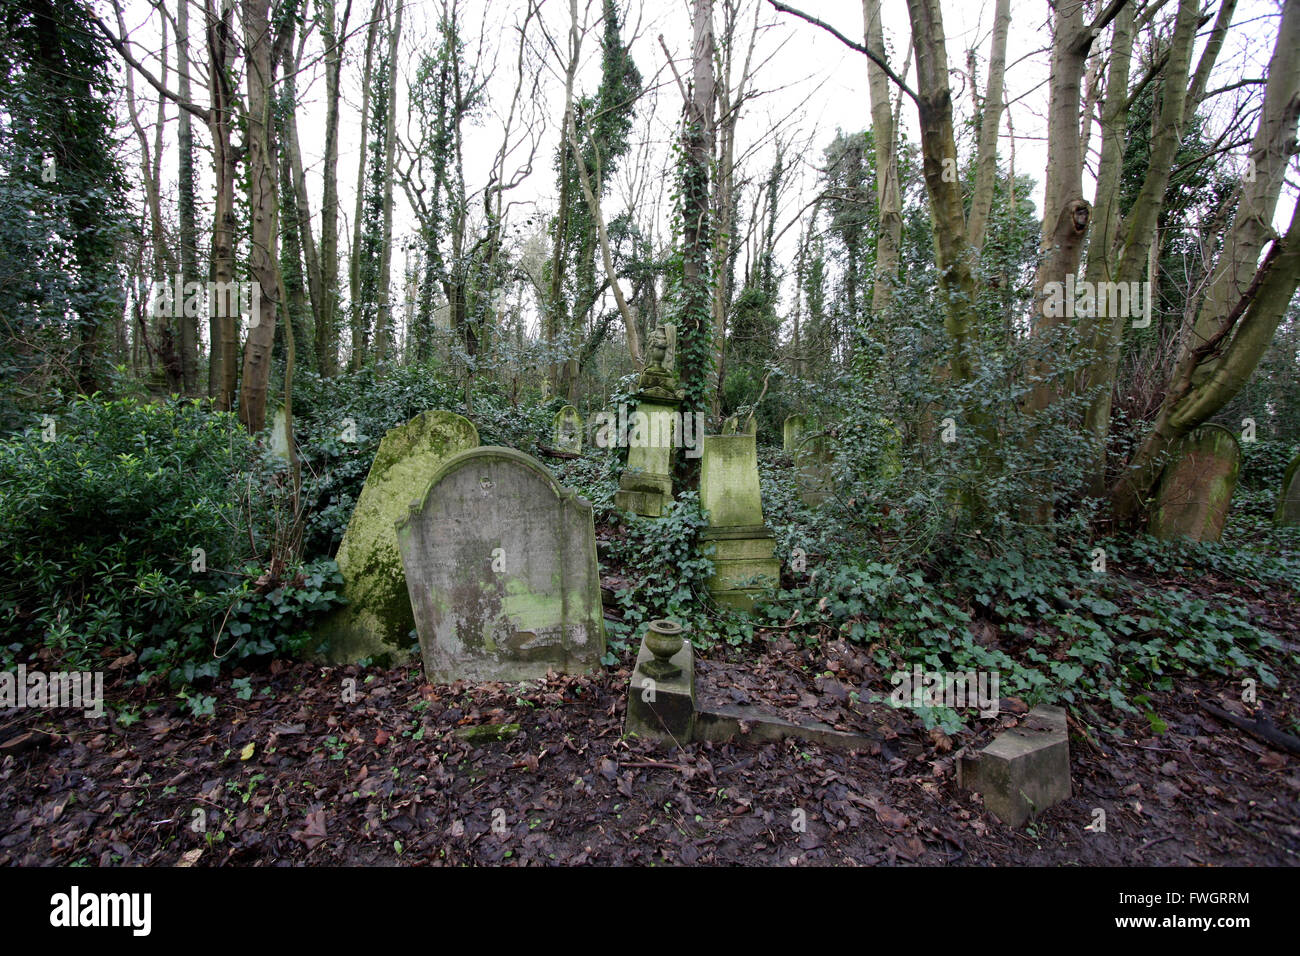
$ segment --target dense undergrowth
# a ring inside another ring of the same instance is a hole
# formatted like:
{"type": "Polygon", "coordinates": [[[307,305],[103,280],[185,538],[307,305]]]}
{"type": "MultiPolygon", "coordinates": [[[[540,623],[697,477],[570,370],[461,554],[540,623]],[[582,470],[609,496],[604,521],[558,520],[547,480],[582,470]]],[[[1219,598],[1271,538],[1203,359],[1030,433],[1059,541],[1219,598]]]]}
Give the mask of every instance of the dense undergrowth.
{"type": "MultiPolygon", "coordinates": [[[[1065,703],[1104,726],[1104,708],[1144,714],[1149,692],[1169,689],[1180,673],[1215,674],[1227,684],[1278,682],[1267,661],[1279,642],[1252,615],[1249,600],[1295,600],[1300,594],[1300,532],[1272,525],[1276,491],[1292,449],[1278,442],[1249,446],[1224,543],[1199,545],[1134,536],[1095,538],[1077,518],[1058,524],[1053,535],[1018,533],[1015,521],[953,522],[953,497],[935,485],[905,489],[906,469],[837,465],[838,493],[816,510],[802,503],[790,457],[770,448],[760,454],[764,508],[783,566],[783,586],[749,616],[718,606],[708,597],[709,553],[699,543],[706,520],[695,492],[682,492],[663,519],[618,514],[612,503],[622,462],[618,451],[591,448],[574,460],[546,459],[559,479],[591,500],[602,535],[602,563],[621,572],[606,665],[630,652],[648,619],[668,616],[686,623],[696,644],[743,647],[776,627],[811,644],[839,637],[867,647],[884,670],[997,671],[1002,695],[1065,703]]],[[[80,398],[53,415],[0,439],[0,648],[4,666],[43,653],[75,667],[100,667],[110,657],[132,656],[138,680],[167,679],[197,713],[211,712],[213,700],[201,690],[225,665],[318,650],[311,633],[315,616],[338,605],[341,581],[333,556],[383,434],[430,407],[457,411],[475,422],[481,441],[533,452],[546,441],[557,404],[518,403],[492,387],[466,391],[420,369],[396,368],[325,379],[303,375],[295,391],[295,434],[302,465],[297,495],[287,463],[266,453],[267,434],[250,439],[233,416],[187,400],[150,404],[131,399],[80,398]]],[[[865,442],[876,457],[891,449],[892,426],[878,418],[865,442]]],[[[933,707],[921,711],[927,722],[952,730],[964,715],[933,707]]]]}

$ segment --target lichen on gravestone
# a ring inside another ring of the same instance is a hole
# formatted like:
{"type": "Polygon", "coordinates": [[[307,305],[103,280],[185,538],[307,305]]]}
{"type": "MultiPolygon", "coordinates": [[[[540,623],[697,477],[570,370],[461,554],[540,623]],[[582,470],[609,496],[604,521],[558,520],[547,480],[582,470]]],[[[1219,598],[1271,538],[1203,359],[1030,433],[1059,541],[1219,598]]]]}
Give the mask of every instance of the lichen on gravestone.
{"type": "Polygon", "coordinates": [[[461,415],[432,409],[387,432],[381,442],[336,557],[344,581],[343,596],[349,603],[328,616],[316,630],[328,643],[327,658],[338,663],[391,654],[409,646],[409,634],[415,626],[394,525],[423,494],[432,477],[446,460],[479,444],[475,426],[461,415]]]}

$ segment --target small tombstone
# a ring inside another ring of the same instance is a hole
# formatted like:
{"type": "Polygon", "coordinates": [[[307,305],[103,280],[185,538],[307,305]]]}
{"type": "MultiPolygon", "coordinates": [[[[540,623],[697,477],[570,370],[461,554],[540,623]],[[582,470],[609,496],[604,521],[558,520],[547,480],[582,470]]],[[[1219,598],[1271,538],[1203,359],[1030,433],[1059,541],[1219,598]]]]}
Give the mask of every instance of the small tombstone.
{"type": "Polygon", "coordinates": [[[787,417],[783,424],[783,450],[789,454],[793,454],[800,445],[804,434],[809,427],[808,421],[804,415],[793,414],[787,417]]]}
{"type": "Polygon", "coordinates": [[[754,595],[779,583],[780,565],[774,554],[773,536],[764,523],[757,461],[756,438],[752,435],[704,436],[700,484],[700,503],[709,515],[709,527],[701,537],[714,545],[714,574],[709,583],[710,591],[717,602],[744,609],[752,608],[754,595]]]}
{"type": "Polygon", "coordinates": [[[1275,523],[1281,527],[1300,527],[1300,456],[1296,456],[1288,465],[1282,483],[1282,489],[1275,515],[1275,523]]]}
{"type": "Polygon", "coordinates": [[[606,651],[592,509],[589,503],[559,486],[541,462],[513,449],[485,446],[458,454],[445,462],[395,527],[428,680],[517,681],[541,678],[549,671],[572,673],[595,668],[606,651]]]}
{"type": "Polygon", "coordinates": [[[755,417],[748,415],[742,420],[739,416],[733,415],[724,421],[723,434],[727,436],[741,434],[756,436],[757,424],[755,417]]]}
{"type": "Polygon", "coordinates": [[[473,424],[459,415],[443,411],[426,411],[406,424],[388,431],[382,439],[336,557],[344,582],[343,594],[349,603],[328,616],[316,632],[329,640],[328,659],[339,663],[390,653],[405,647],[415,625],[394,524],[426,488],[431,477],[448,458],[478,445],[478,434],[473,424]]]}
{"type": "Polygon", "coordinates": [[[1239,471],[1241,454],[1236,435],[1219,425],[1202,425],[1177,440],[1171,449],[1169,460],[1159,480],[1155,504],[1149,524],[1149,533],[1158,538],[1180,538],[1195,541],[1219,541],[1223,529],[1239,471]]]}
{"type": "Polygon", "coordinates": [[[556,450],[569,453],[580,454],[582,450],[583,439],[582,432],[583,423],[581,417],[576,408],[571,405],[565,405],[555,415],[553,425],[553,442],[556,450]]]}
{"type": "Polygon", "coordinates": [[[819,427],[804,427],[791,449],[796,468],[796,480],[799,495],[804,504],[811,508],[817,508],[833,496],[835,491],[833,459],[828,439],[819,427]]]}
{"type": "Polygon", "coordinates": [[[284,407],[276,409],[272,424],[269,450],[272,455],[287,460],[291,459],[290,446],[291,436],[289,431],[287,417],[284,407]]]}

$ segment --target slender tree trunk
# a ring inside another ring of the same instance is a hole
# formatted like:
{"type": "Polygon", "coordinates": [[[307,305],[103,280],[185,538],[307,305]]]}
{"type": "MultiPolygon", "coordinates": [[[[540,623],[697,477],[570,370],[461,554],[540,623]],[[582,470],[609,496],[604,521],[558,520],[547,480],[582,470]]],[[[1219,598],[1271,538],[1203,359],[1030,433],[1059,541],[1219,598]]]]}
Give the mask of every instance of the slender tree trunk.
{"type": "Polygon", "coordinates": [[[350,312],[352,336],[350,368],[354,370],[362,368],[366,358],[368,331],[365,327],[365,316],[360,301],[360,277],[362,250],[361,236],[365,190],[365,178],[368,152],[367,148],[372,90],[374,50],[386,0],[375,0],[367,33],[362,79],[362,95],[358,168],[350,262],[350,312]]]}
{"type": "MultiPolygon", "coordinates": [[[[352,0],[346,0],[342,18],[335,23],[335,0],[321,0],[320,19],[325,49],[326,115],[320,250],[320,297],[315,330],[316,354],[321,374],[330,378],[338,373],[338,311],[339,299],[338,208],[339,204],[338,177],[341,71],[352,0]]],[[[297,142],[295,134],[294,149],[297,156],[297,142]]]]}
{"type": "MultiPolygon", "coordinates": [[[[898,277],[902,229],[901,200],[897,156],[897,138],[891,108],[888,79],[883,70],[869,58],[867,64],[869,96],[872,118],[877,185],[878,225],[876,267],[872,291],[872,311],[879,317],[888,312],[893,298],[894,284],[898,277]]],[[[864,36],[866,46],[884,60],[885,56],[879,0],[863,0],[864,36]]]]}
{"type": "Polygon", "coordinates": [[[244,355],[239,414],[241,420],[250,432],[260,431],[264,426],[278,303],[283,301],[277,266],[278,206],[275,156],[272,149],[271,120],[273,98],[272,75],[273,60],[269,18],[269,0],[243,0],[244,35],[247,67],[247,128],[250,218],[251,222],[250,275],[260,286],[260,302],[254,302],[244,355]]]}
{"type": "Polygon", "coordinates": [[[997,170],[997,145],[1003,106],[1007,37],[1011,18],[1010,0],[997,0],[994,17],[994,26],[985,96],[982,105],[977,156],[976,178],[967,230],[969,244],[976,250],[982,249],[994,196],[994,188],[997,170]]]}
{"type": "Polygon", "coordinates": [[[386,118],[385,167],[386,173],[383,198],[383,242],[379,272],[378,305],[375,349],[377,361],[387,360],[392,336],[393,324],[390,295],[393,223],[393,169],[396,140],[396,106],[397,98],[398,54],[404,5],[403,0],[395,0],[396,6],[394,21],[389,33],[388,60],[390,74],[386,118]]]}
{"type": "MultiPolygon", "coordinates": [[[[178,206],[180,253],[180,270],[186,281],[198,278],[197,226],[192,119],[188,109],[180,108],[178,118],[178,206]]],[[[183,314],[180,319],[181,359],[184,393],[190,396],[198,395],[198,360],[199,340],[198,317],[183,314]]],[[[191,100],[189,2],[181,2],[177,10],[177,52],[178,94],[185,103],[191,100]]]]}
{"type": "MultiPolygon", "coordinates": [[[[235,40],[232,27],[233,9],[230,0],[224,0],[219,15],[211,0],[207,0],[210,106],[208,120],[214,155],[215,194],[213,232],[210,257],[210,280],[227,288],[235,280],[234,237],[235,224],[234,195],[238,160],[231,138],[231,131],[235,94],[231,73],[235,56],[235,40]]],[[[212,303],[209,316],[210,332],[209,392],[218,410],[228,411],[233,407],[238,371],[238,317],[212,303]]]]}

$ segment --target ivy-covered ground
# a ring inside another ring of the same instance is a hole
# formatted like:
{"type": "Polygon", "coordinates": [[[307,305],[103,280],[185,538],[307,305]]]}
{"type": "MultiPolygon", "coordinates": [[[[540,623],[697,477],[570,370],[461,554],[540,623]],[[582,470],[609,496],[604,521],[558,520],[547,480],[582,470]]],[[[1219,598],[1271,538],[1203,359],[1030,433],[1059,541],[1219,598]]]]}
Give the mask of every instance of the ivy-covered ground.
{"type": "MultiPolygon", "coordinates": [[[[0,716],[0,737],[12,744],[27,730],[54,735],[0,759],[0,864],[417,864],[1098,865],[1294,865],[1300,861],[1300,772],[1295,759],[1218,720],[1203,702],[1242,716],[1262,713],[1280,730],[1294,734],[1300,721],[1300,616],[1289,588],[1184,567],[1148,554],[1143,575],[1114,581],[1116,602],[1088,607],[1078,621],[1108,622],[1097,631],[1061,629],[1077,596],[1063,588],[1034,621],[1019,622],[1014,594],[927,606],[923,618],[960,615],[968,644],[948,638],[949,653],[1003,655],[1016,664],[1003,675],[999,717],[893,708],[884,702],[900,652],[889,635],[834,636],[826,622],[756,628],[750,639],[720,620],[719,634],[699,634],[702,685],[738,700],[866,732],[875,740],[866,752],[844,752],[799,742],[699,744],[665,752],[622,733],[632,650],[615,648],[602,672],[523,685],[427,685],[419,665],[331,668],[284,660],[221,677],[204,694],[206,716],[194,716],[191,698],[171,699],[129,679],[131,661],[117,662],[107,721],[13,710],[0,716]],[[1070,707],[1072,797],[1021,830],[1006,827],[956,784],[955,760],[1021,718],[1036,693],[1070,707]],[[1034,683],[1036,634],[1050,633],[1043,668],[1058,691],[1034,683]],[[1245,705],[1238,650],[1257,677],[1257,701],[1245,705]],[[1179,664],[1215,658],[1223,673],[1188,674],[1179,664]],[[1123,651],[1108,637],[1118,629],[1135,629],[1123,651]],[[1187,627],[1185,642],[1169,640],[1173,627],[1187,627]],[[1096,830],[1096,809],[1105,810],[1105,832],[1096,830]]],[[[630,616],[631,572],[618,561],[635,546],[635,528],[601,526],[610,634],[630,616]]],[[[830,586],[822,610],[871,627],[904,627],[906,616],[867,614],[830,586]]],[[[1022,591],[1033,595],[1037,564],[1029,562],[1022,591]]]]}
{"type": "Polygon", "coordinates": [[[1283,741],[1300,736],[1300,530],[1273,527],[1276,490],[1294,449],[1282,443],[1249,444],[1223,543],[1201,546],[1105,532],[1096,516],[1062,514],[1047,532],[1017,523],[1010,507],[956,522],[953,485],[874,467],[881,455],[837,462],[836,495],[815,511],[800,501],[794,462],[775,448],[760,449],[763,507],[783,569],[781,587],[750,616],[722,611],[708,599],[709,554],[697,545],[705,520],[690,490],[658,521],[617,514],[611,506],[622,462],[614,450],[556,459],[542,447],[553,409],[517,409],[508,396],[478,394],[471,412],[450,389],[413,371],[304,385],[299,401],[302,486],[229,416],[189,404],[79,399],[59,415],[55,442],[30,429],[0,443],[0,666],[106,672],[107,716],[92,720],[68,711],[0,709],[0,864],[486,863],[1294,864],[1300,845],[1300,769],[1283,741]],[[463,408],[484,441],[535,453],[593,503],[609,646],[600,672],[520,686],[427,686],[417,658],[331,669],[302,660],[320,647],[312,624],[340,601],[334,552],[383,432],[428,407],[463,408]],[[874,741],[864,753],[745,741],[659,751],[622,733],[629,671],[645,622],[663,616],[685,623],[697,648],[702,694],[864,732],[874,741]],[[956,785],[956,761],[1043,701],[1069,710],[1074,797],[1019,831],[1005,827],[956,785]],[[893,674],[919,666],[926,671],[998,673],[1000,699],[996,719],[969,710],[889,706],[893,674]],[[1265,744],[1220,715],[1265,721],[1280,736],[1265,744]]]}

